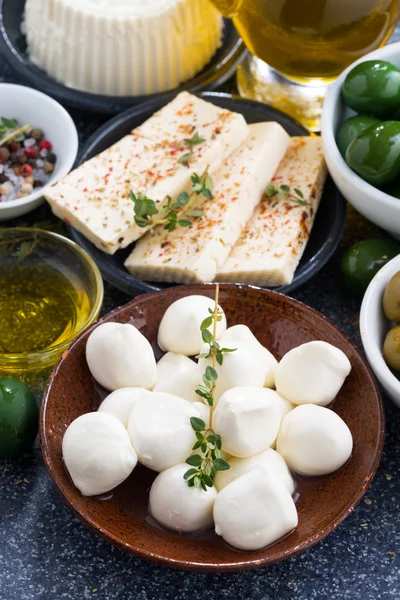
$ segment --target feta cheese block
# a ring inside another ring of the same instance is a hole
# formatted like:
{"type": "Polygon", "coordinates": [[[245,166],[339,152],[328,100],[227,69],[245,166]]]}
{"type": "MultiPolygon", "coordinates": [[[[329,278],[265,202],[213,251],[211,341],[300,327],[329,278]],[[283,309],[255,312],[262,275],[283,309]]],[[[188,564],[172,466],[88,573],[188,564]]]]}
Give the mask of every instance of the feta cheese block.
{"type": "Polygon", "coordinates": [[[140,279],[178,283],[209,282],[214,279],[219,268],[225,263],[231,249],[238,239],[243,228],[261,199],[265,187],[272,178],[287,149],[290,138],[281,126],[274,122],[253,124],[249,126],[250,134],[235,154],[224,160],[217,177],[213,181],[213,198],[209,200],[199,196],[198,202],[193,208],[201,208],[204,215],[200,218],[193,218],[191,227],[178,227],[169,233],[160,225],[154,228],[137,243],[133,251],[126,261],[125,266],[132,275],[140,279]]]}
{"type": "Polygon", "coordinates": [[[26,32],[30,58],[56,80],[69,87],[97,94],[124,96],[158,93],[170,89],[191,78],[208,63],[221,43],[223,24],[222,18],[207,0],[26,0],[26,32]]]}
{"type": "Polygon", "coordinates": [[[236,282],[264,286],[278,286],[290,283],[307,244],[321,196],[327,172],[322,151],[321,139],[317,137],[296,137],[291,140],[289,148],[275,176],[270,180],[273,185],[288,185],[294,196],[301,200],[294,192],[295,188],[301,191],[307,204],[299,204],[291,197],[284,198],[277,195],[270,198],[265,196],[254,212],[225,263],[219,270],[217,277],[218,281],[236,282]]]}
{"type": "Polygon", "coordinates": [[[219,168],[223,160],[231,154],[247,137],[249,129],[242,115],[219,108],[183,91],[171,103],[130,134],[100,154],[87,161],[48,190],[45,196],[54,214],[73,226],[99,248],[112,255],[118,248],[124,248],[144,234],[146,230],[135,223],[134,205],[129,192],[144,193],[155,202],[160,213],[169,196],[177,197],[179,193],[191,187],[191,176],[194,171],[201,175],[210,164],[210,174],[219,168]],[[177,161],[191,148],[193,152],[189,162],[189,167],[177,161]],[[184,141],[196,134],[204,141],[191,147],[184,141]]]}

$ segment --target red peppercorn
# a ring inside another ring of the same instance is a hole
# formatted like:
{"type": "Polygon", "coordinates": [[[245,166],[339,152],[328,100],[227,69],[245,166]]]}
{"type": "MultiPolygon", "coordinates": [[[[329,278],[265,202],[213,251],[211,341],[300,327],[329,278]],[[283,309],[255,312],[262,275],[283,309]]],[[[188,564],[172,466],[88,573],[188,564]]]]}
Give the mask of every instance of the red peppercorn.
{"type": "Polygon", "coordinates": [[[17,151],[17,150],[21,148],[21,144],[17,142],[13,141],[11,141],[9,145],[9,149],[11,153],[13,153],[17,151]]]}
{"type": "Polygon", "coordinates": [[[29,164],[25,163],[26,164],[22,165],[21,171],[21,175],[24,177],[28,177],[28,176],[32,175],[33,170],[31,166],[29,164]]]}
{"type": "Polygon", "coordinates": [[[51,142],[45,139],[44,139],[39,142],[39,148],[42,150],[46,150],[50,151],[52,149],[52,145],[51,142]]]}
{"type": "Polygon", "coordinates": [[[35,150],[33,147],[26,147],[28,148],[24,148],[24,153],[27,158],[34,158],[35,156],[36,151],[35,150]]]}
{"type": "Polygon", "coordinates": [[[3,159],[0,157],[0,165],[4,163],[3,159]]]}

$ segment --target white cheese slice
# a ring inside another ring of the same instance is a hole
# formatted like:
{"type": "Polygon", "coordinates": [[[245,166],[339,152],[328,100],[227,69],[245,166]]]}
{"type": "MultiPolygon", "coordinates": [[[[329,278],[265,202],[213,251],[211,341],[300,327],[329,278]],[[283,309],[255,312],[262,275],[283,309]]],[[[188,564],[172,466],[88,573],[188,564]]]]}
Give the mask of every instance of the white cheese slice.
{"type": "Polygon", "coordinates": [[[307,244],[322,193],[327,171],[323,156],[320,137],[297,137],[292,139],[291,144],[275,176],[271,181],[276,186],[283,184],[289,185],[291,190],[299,189],[309,204],[303,206],[290,199],[283,199],[276,196],[270,198],[264,197],[245,228],[224,265],[218,270],[217,281],[231,281],[264,286],[276,286],[290,283],[307,244]]]}
{"type": "Polygon", "coordinates": [[[213,197],[210,201],[199,198],[197,206],[205,212],[202,218],[193,219],[191,227],[178,227],[170,233],[161,225],[154,228],[138,242],[125,264],[129,272],[136,277],[147,280],[183,283],[212,281],[226,260],[231,249],[238,239],[242,230],[261,198],[266,185],[272,178],[287,149],[290,138],[281,126],[274,122],[249,125],[250,135],[234,155],[224,160],[222,167],[213,183],[213,197]]]}
{"type": "Polygon", "coordinates": [[[222,161],[234,151],[246,139],[249,129],[242,115],[225,110],[183,91],[170,104],[148,120],[139,128],[103,152],[76,169],[47,191],[46,197],[56,215],[72,225],[100,249],[112,255],[119,248],[123,248],[143,235],[146,229],[135,224],[134,205],[129,196],[131,189],[134,193],[145,192],[147,196],[157,202],[160,212],[168,196],[176,197],[181,191],[191,188],[190,177],[194,171],[201,175],[209,164],[211,176],[220,166],[222,161]],[[188,166],[177,161],[190,149],[185,140],[196,134],[205,141],[192,147],[193,152],[188,166]]]}

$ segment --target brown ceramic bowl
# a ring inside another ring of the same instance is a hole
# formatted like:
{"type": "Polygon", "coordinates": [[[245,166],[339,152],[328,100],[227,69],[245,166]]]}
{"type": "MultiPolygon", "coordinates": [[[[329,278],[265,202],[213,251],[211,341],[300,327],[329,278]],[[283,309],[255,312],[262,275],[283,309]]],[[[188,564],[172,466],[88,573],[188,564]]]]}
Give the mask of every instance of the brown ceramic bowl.
{"type": "MultiPolygon", "coordinates": [[[[297,504],[300,523],[294,532],[269,548],[254,552],[236,552],[211,531],[207,535],[189,536],[168,532],[156,525],[148,516],[148,491],[156,474],[140,466],[133,473],[106,501],[81,496],[72,484],[63,465],[61,449],[63,435],[68,425],[81,414],[96,410],[102,397],[101,390],[95,386],[85,360],[85,344],[93,326],[76,339],[54,370],[44,396],[41,415],[41,434],[42,450],[50,476],[64,499],[81,520],[121,549],[145,559],[177,568],[200,571],[234,571],[254,568],[288,558],[310,547],[325,537],[347,517],[362,498],[374,475],[380,459],[384,438],[384,414],[381,399],[371,373],[355,347],[336,327],[319,313],[299,302],[275,292],[234,285],[221,285],[220,302],[226,313],[229,325],[243,323],[249,326],[261,342],[279,359],[290,349],[302,343],[317,339],[327,341],[343,350],[351,361],[352,371],[332,406],[349,426],[354,438],[354,449],[351,459],[337,472],[329,476],[300,479],[298,483],[299,498],[297,504]]],[[[176,287],[139,297],[128,304],[112,312],[100,321],[128,322],[134,324],[151,342],[158,358],[162,355],[156,343],[158,326],[167,307],[177,299],[190,294],[202,294],[214,298],[214,285],[194,285],[176,287]]]]}

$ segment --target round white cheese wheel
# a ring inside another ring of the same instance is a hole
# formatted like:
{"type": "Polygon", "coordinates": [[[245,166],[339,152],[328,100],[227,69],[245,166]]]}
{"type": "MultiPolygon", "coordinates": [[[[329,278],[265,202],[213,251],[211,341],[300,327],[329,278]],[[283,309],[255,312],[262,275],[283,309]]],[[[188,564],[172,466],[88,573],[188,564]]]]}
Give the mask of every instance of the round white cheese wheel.
{"type": "Polygon", "coordinates": [[[346,355],[339,349],[328,343],[321,341],[311,341],[291,350],[281,360],[276,370],[275,377],[277,391],[295,405],[311,403],[325,406],[333,401],[351,370],[351,365],[346,355]]]}
{"type": "Polygon", "coordinates": [[[277,439],[277,449],[291,469],[299,474],[312,476],[329,474],[339,469],[351,456],[353,445],[352,435],[346,423],[335,413],[330,409],[310,404],[297,407],[284,418],[277,439]]]}
{"type": "Polygon", "coordinates": [[[88,338],[86,346],[86,357],[89,369],[95,380],[105,388],[111,391],[126,387],[142,387],[150,390],[155,384],[157,376],[156,362],[152,348],[148,341],[137,328],[130,324],[112,323],[104,323],[95,328],[88,338]]]}
{"type": "Polygon", "coordinates": [[[115,416],[104,412],[95,412],[82,415],[71,423],[64,434],[62,445],[62,455],[66,467],[74,484],[84,496],[90,496],[102,494],[108,492],[120,484],[131,474],[137,463],[137,456],[125,428],[115,416]]]}
{"type": "Polygon", "coordinates": [[[281,416],[277,404],[271,397],[270,390],[265,388],[245,387],[238,387],[225,392],[221,397],[215,410],[213,420],[213,430],[221,436],[223,449],[230,455],[241,458],[246,458],[257,454],[269,448],[277,436],[281,420],[281,416]]]}
{"type": "Polygon", "coordinates": [[[298,520],[297,510],[291,495],[285,486],[277,477],[269,475],[264,469],[258,467],[243,475],[228,485],[218,493],[214,506],[215,531],[228,543],[239,550],[258,550],[274,543],[290,532],[297,526],[298,520]]]}
{"type": "MultiPolygon", "coordinates": [[[[210,316],[209,309],[213,310],[215,305],[214,301],[208,297],[197,295],[191,295],[180,299],[171,304],[164,314],[159,327],[158,336],[158,345],[162,350],[182,354],[189,356],[198,354],[203,344],[200,327],[203,321],[210,316]]],[[[222,313],[222,319],[217,325],[217,338],[218,340],[226,329],[226,317],[220,306],[219,309],[222,313]]],[[[212,331],[212,325],[209,329],[212,331]]]]}
{"type": "Polygon", "coordinates": [[[98,410],[101,412],[106,412],[111,414],[118,418],[126,429],[127,427],[130,413],[135,403],[142,400],[148,396],[151,392],[143,388],[128,387],[126,388],[121,388],[113,392],[106,397],[101,404],[98,410]]]}
{"type": "Polygon", "coordinates": [[[235,347],[233,342],[244,342],[252,345],[254,349],[254,352],[260,353],[264,360],[267,368],[265,377],[264,386],[268,388],[274,387],[275,383],[275,373],[278,363],[278,362],[271,352],[261,344],[248,327],[242,324],[238,324],[227,329],[221,338],[221,345],[231,347],[235,347]]]}
{"type": "MultiPolygon", "coordinates": [[[[217,404],[221,396],[227,391],[233,388],[244,386],[263,387],[267,370],[265,362],[260,355],[254,353],[253,345],[245,342],[238,341],[228,346],[230,348],[235,348],[235,351],[230,353],[224,353],[223,358],[223,364],[217,366],[218,377],[213,395],[215,404],[217,404]]],[[[198,363],[199,367],[199,383],[202,384],[202,378],[207,366],[212,366],[212,359],[201,358],[198,363]]],[[[203,345],[200,353],[204,353],[208,351],[208,345],[203,345]]]]}
{"type": "Polygon", "coordinates": [[[200,412],[193,403],[173,395],[153,391],[144,402],[139,402],[134,405],[129,417],[128,430],[132,443],[137,453],[139,461],[146,467],[159,472],[177,464],[182,463],[189,457],[196,440],[195,433],[190,422],[191,417],[201,417],[200,412]]]}
{"type": "Polygon", "coordinates": [[[172,394],[178,396],[192,402],[197,402],[200,398],[195,391],[198,386],[198,365],[186,355],[168,352],[157,362],[157,383],[152,390],[172,394]]]}
{"type": "Polygon", "coordinates": [[[272,476],[277,476],[293,496],[295,489],[295,483],[290,471],[283,457],[274,450],[270,448],[263,452],[248,458],[237,458],[233,457],[228,460],[230,467],[228,470],[217,472],[214,482],[216,488],[219,492],[234,480],[256,468],[261,467],[272,476]]]}
{"type": "Polygon", "coordinates": [[[158,475],[151,486],[149,498],[149,510],[154,519],[166,528],[181,532],[195,532],[209,528],[213,523],[213,508],[217,493],[215,487],[209,488],[205,491],[196,487],[189,487],[183,475],[192,467],[186,464],[178,464],[164,471],[158,475]]]}
{"type": "Polygon", "coordinates": [[[193,77],[210,61],[221,41],[223,25],[222,17],[208,0],[27,0],[25,7],[26,32],[31,59],[53,77],[67,86],[95,94],[122,96],[136,96],[157,93],[175,88],[181,83],[193,77]]]}

